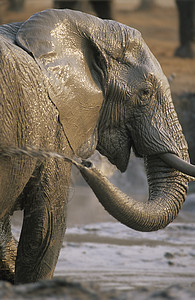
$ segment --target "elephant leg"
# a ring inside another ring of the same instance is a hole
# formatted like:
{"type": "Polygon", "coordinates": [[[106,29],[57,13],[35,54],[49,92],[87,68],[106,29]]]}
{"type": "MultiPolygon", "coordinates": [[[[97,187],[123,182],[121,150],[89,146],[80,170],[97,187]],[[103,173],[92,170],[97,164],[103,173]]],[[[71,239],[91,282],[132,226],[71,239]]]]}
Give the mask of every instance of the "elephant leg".
{"type": "Polygon", "coordinates": [[[90,2],[92,6],[98,17],[102,18],[103,19],[112,19],[112,0],[90,0],[90,2]]]}
{"type": "Polygon", "coordinates": [[[12,237],[10,218],[10,211],[12,214],[15,209],[22,209],[22,192],[24,188],[32,174],[35,167],[35,163],[30,159],[20,159],[0,157],[0,162],[0,280],[6,280],[14,283],[15,263],[17,252],[17,243],[13,236],[12,237]]]}
{"type": "Polygon", "coordinates": [[[13,237],[11,231],[10,215],[5,215],[0,221],[0,280],[5,280],[14,283],[15,265],[16,256],[17,252],[17,243],[13,237]]]}
{"type": "Polygon", "coordinates": [[[175,54],[176,56],[183,57],[187,57],[194,58],[195,56],[195,2],[193,1],[182,1],[176,0],[177,8],[178,8],[179,20],[179,30],[180,46],[176,49],[175,54]]]}
{"type": "Polygon", "coordinates": [[[9,3],[9,10],[13,11],[17,11],[18,12],[23,10],[24,6],[24,0],[10,0],[8,1],[9,3]]]}
{"type": "Polygon", "coordinates": [[[62,1],[64,0],[54,0],[54,8],[61,9],[74,9],[76,4],[77,4],[77,0],[73,0],[67,1],[69,0],[65,1],[67,0],[62,1]]]}
{"type": "Polygon", "coordinates": [[[15,283],[20,283],[33,282],[42,279],[48,279],[52,278],[62,244],[65,231],[66,203],[71,170],[71,165],[67,163],[53,160],[49,160],[46,164],[42,165],[36,172],[25,192],[24,217],[21,235],[19,242],[16,263],[16,268],[15,283]]]}

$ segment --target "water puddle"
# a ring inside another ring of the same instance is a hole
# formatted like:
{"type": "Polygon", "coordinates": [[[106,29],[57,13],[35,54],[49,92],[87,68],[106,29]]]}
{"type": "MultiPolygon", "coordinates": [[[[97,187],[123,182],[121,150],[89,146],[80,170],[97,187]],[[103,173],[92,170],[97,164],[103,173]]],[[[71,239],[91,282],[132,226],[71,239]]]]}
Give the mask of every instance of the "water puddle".
{"type": "Polygon", "coordinates": [[[171,285],[180,284],[187,286],[191,286],[195,281],[195,249],[194,242],[195,224],[179,223],[174,223],[165,229],[157,232],[147,233],[137,232],[129,229],[119,223],[111,222],[106,223],[90,224],[84,226],[69,228],[67,231],[64,243],[55,272],[55,276],[64,276],[74,281],[88,281],[97,283],[104,290],[108,290],[113,288],[123,290],[130,290],[135,288],[152,286],[156,288],[164,288],[171,285]]]}

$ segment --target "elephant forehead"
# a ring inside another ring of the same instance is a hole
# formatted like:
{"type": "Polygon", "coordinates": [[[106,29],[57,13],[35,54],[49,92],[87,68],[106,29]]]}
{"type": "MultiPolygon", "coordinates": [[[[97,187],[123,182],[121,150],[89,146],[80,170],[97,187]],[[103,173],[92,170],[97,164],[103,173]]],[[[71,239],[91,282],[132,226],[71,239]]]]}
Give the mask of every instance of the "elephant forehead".
{"type": "Polygon", "coordinates": [[[142,79],[147,78],[149,74],[153,74],[155,78],[165,83],[166,79],[163,72],[161,67],[158,61],[153,54],[143,39],[141,35],[140,36],[136,36],[136,37],[133,42],[129,42],[124,57],[124,62],[129,68],[130,73],[134,72],[135,75],[136,73],[137,78],[141,78],[142,79]]]}
{"type": "Polygon", "coordinates": [[[166,85],[168,83],[165,75],[164,74],[160,64],[148,47],[145,43],[144,41],[143,44],[143,50],[144,51],[140,52],[139,64],[142,69],[143,67],[143,70],[146,76],[148,76],[148,74],[153,74],[156,79],[166,85]]]}

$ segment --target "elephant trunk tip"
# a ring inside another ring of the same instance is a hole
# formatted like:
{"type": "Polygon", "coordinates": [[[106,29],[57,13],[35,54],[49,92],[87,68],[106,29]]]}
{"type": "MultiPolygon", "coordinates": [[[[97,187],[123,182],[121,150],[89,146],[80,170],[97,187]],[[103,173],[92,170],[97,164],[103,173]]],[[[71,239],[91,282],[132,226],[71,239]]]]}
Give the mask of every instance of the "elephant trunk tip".
{"type": "Polygon", "coordinates": [[[82,165],[87,168],[88,168],[88,169],[93,167],[93,163],[91,161],[83,160],[82,161],[82,165]]]}

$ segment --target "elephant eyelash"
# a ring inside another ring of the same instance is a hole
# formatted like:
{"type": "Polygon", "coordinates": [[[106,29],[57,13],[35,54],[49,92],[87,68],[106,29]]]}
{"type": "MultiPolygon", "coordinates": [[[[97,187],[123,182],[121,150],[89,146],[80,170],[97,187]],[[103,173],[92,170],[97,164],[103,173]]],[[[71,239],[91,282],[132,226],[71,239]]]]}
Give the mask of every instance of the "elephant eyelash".
{"type": "Polygon", "coordinates": [[[128,98],[132,98],[134,94],[133,90],[127,86],[125,86],[124,92],[124,96],[126,96],[128,98]]]}
{"type": "Polygon", "coordinates": [[[143,97],[147,97],[151,94],[151,90],[149,89],[144,89],[140,91],[139,92],[140,96],[143,97]]]}
{"type": "Polygon", "coordinates": [[[138,94],[140,98],[141,96],[141,99],[144,99],[142,100],[146,99],[150,96],[151,96],[153,90],[152,88],[152,84],[149,82],[144,82],[139,89],[138,94]]]}

